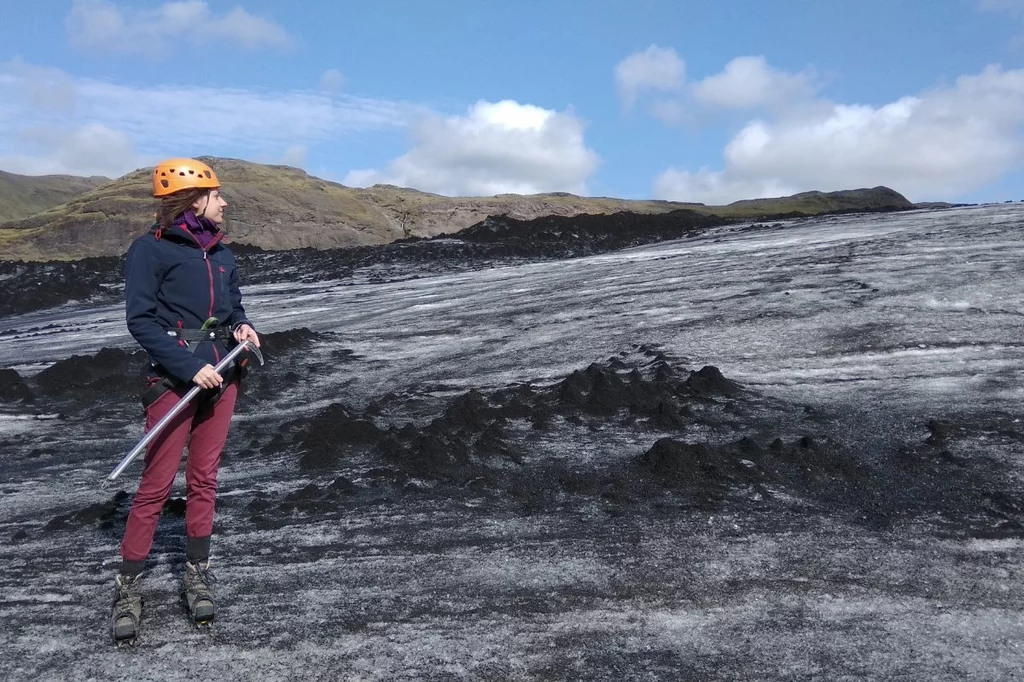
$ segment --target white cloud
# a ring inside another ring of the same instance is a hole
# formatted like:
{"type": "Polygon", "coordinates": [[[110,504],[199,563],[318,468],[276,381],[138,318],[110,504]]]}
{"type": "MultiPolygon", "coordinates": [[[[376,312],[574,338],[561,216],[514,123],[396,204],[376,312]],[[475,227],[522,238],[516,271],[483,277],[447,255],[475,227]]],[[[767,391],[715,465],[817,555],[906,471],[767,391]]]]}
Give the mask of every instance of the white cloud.
{"type": "Polygon", "coordinates": [[[645,50],[630,55],[617,64],[614,70],[615,81],[622,101],[628,107],[632,107],[640,95],[649,91],[661,92],[677,90],[682,87],[685,79],[685,64],[673,48],[663,48],[652,44],[645,50]]]}
{"type": "Polygon", "coordinates": [[[74,111],[77,94],[77,89],[71,77],[56,68],[35,66],[16,58],[4,64],[0,64],[0,69],[18,78],[22,85],[22,94],[31,107],[70,114],[74,111]]]}
{"type": "Polygon", "coordinates": [[[813,102],[817,86],[815,73],[810,70],[795,73],[772,68],[763,56],[740,56],[730,61],[721,72],[696,81],[686,81],[684,62],[673,49],[652,45],[646,51],[632,54],[615,67],[614,76],[619,96],[628,109],[642,100],[651,115],[671,125],[694,126],[720,115],[721,111],[740,111],[754,109],[801,109],[813,102]]]}
{"type": "Polygon", "coordinates": [[[129,136],[98,123],[89,123],[78,127],[38,126],[22,131],[19,137],[21,152],[7,153],[0,151],[0,167],[28,175],[64,174],[89,176],[98,175],[110,177],[122,174],[127,169],[142,165],[129,136]]]}
{"type": "Polygon", "coordinates": [[[587,180],[598,164],[598,156],[585,145],[583,123],[574,116],[508,100],[495,103],[479,101],[464,116],[428,117],[413,128],[414,146],[412,150],[391,162],[385,170],[353,170],[343,181],[346,185],[365,186],[380,183],[411,187],[440,194],[487,196],[502,193],[528,194],[555,191],[585,194],[587,180]]]}
{"type": "MultiPolygon", "coordinates": [[[[256,49],[266,47],[287,48],[292,46],[293,40],[284,28],[266,19],[249,14],[242,7],[235,7],[230,13],[218,19],[211,18],[198,28],[200,34],[206,33],[212,37],[234,41],[248,49],[256,49]]],[[[194,4],[206,5],[198,2],[194,4]]]]}
{"type": "Polygon", "coordinates": [[[223,15],[215,15],[204,0],[184,0],[169,2],[152,9],[123,9],[109,0],[73,0],[71,9],[64,22],[69,40],[76,47],[92,51],[140,54],[156,59],[166,59],[171,57],[181,41],[213,49],[227,43],[233,43],[248,49],[290,47],[294,41],[284,28],[270,20],[252,15],[240,6],[223,15]]]}
{"type": "Polygon", "coordinates": [[[880,185],[887,185],[914,200],[937,199],[953,200],[1024,165],[1024,69],[1007,71],[991,65],[978,74],[959,77],[952,87],[939,88],[878,107],[819,102],[814,114],[786,115],[749,121],[724,149],[724,168],[718,171],[669,168],[655,181],[654,193],[660,198],[715,203],[815,189],[825,191],[880,185]]]}
{"type": "Polygon", "coordinates": [[[699,81],[692,86],[692,92],[697,102],[707,106],[724,109],[745,109],[786,106],[808,99],[814,94],[813,74],[808,72],[802,73],[791,73],[771,68],[763,56],[741,56],[730,61],[722,72],[699,81]]]}
{"type": "Polygon", "coordinates": [[[674,168],[667,169],[655,180],[654,197],[679,201],[697,202],[713,205],[727,204],[739,199],[787,196],[798,191],[773,178],[739,177],[704,167],[695,172],[674,168]]]}
{"type": "Polygon", "coordinates": [[[81,155],[67,151],[76,149],[76,131],[104,129],[130,142],[128,146],[111,142],[112,148],[137,150],[134,154],[111,153],[104,165],[104,175],[118,175],[165,156],[198,154],[245,155],[254,158],[281,158],[281,150],[295,147],[287,156],[293,161],[300,158],[297,149],[361,131],[401,128],[422,117],[423,109],[402,103],[303,91],[262,91],[176,86],[135,87],[87,79],[74,79],[55,70],[44,70],[59,88],[69,88],[73,110],[45,106],[39,100],[33,69],[21,62],[0,63],[0,125],[6,133],[0,137],[0,168],[16,173],[63,172],[81,174],[97,172],[81,155]],[[182,101],[202,101],[203,107],[179,106],[182,101]],[[41,137],[32,132],[43,129],[52,133],[41,137]],[[39,171],[40,165],[63,169],[39,171]]]}
{"type": "Polygon", "coordinates": [[[320,82],[320,88],[329,92],[337,92],[341,90],[345,83],[345,79],[342,73],[337,68],[332,68],[327,70],[321,75],[320,82]]]}
{"type": "Polygon", "coordinates": [[[308,153],[308,147],[304,145],[290,145],[285,151],[281,159],[281,163],[287,165],[301,168],[306,164],[308,153]]]}

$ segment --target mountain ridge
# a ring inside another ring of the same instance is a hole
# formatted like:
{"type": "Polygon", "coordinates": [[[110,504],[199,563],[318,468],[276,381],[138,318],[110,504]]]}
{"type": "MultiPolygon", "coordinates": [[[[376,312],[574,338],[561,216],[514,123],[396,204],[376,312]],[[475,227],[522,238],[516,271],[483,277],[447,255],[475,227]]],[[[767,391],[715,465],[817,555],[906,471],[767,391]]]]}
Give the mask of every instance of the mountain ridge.
{"type": "Polygon", "coordinates": [[[24,218],[66,202],[88,191],[112,180],[102,176],[47,175],[37,176],[19,175],[0,170],[0,223],[24,218]]]}
{"type": "MultiPolygon", "coordinates": [[[[724,206],[708,206],[702,203],[586,197],[560,192],[529,195],[503,194],[487,197],[450,197],[392,185],[353,188],[314,176],[291,166],[260,164],[238,159],[200,157],[218,172],[229,206],[224,227],[232,242],[266,250],[319,249],[386,244],[409,238],[426,238],[458,232],[496,216],[525,221],[547,216],[605,215],[625,212],[650,215],[685,209],[729,219],[756,220],[848,212],[909,210],[915,206],[896,191],[883,187],[827,192],[806,192],[790,197],[745,200],[724,206]]],[[[32,261],[67,260],[123,254],[132,240],[149,228],[157,203],[150,195],[150,169],[144,168],[91,188],[60,203],[28,216],[0,223],[0,259],[32,261]]]]}

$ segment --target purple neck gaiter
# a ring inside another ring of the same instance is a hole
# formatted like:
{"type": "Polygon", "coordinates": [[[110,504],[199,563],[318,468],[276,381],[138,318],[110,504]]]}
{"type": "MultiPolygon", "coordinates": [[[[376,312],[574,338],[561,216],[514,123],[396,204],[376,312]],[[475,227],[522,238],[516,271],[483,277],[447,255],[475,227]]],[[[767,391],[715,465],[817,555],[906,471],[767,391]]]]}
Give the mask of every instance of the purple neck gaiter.
{"type": "Polygon", "coordinates": [[[208,247],[219,230],[218,226],[211,222],[207,219],[197,216],[192,209],[187,209],[180,217],[189,231],[193,234],[199,243],[204,249],[208,247]]]}

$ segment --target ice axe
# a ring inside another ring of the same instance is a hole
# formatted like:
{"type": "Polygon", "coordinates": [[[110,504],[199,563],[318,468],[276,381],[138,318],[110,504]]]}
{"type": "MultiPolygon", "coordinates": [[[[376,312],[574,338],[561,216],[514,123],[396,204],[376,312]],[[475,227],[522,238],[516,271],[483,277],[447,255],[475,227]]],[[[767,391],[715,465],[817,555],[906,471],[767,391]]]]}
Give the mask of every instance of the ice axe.
{"type": "MultiPolygon", "coordinates": [[[[175,404],[167,414],[156,423],[111,472],[106,479],[107,484],[113,482],[136,457],[154,440],[173,418],[179,414],[187,405],[194,398],[204,389],[199,386],[194,386],[175,404]]],[[[245,350],[256,356],[261,366],[264,364],[264,359],[258,347],[250,341],[246,341],[230,351],[215,367],[215,371],[219,373],[227,369],[232,361],[245,350]]],[[[207,320],[203,327],[207,328],[211,320],[207,320]]],[[[216,324],[216,318],[211,318],[214,324],[216,324]]]]}

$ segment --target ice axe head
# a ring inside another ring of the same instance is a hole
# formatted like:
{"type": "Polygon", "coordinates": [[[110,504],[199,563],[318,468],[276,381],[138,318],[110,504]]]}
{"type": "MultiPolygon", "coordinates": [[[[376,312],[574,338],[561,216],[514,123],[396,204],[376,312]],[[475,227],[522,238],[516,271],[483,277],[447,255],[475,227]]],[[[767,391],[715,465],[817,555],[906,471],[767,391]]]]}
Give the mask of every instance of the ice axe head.
{"type": "Polygon", "coordinates": [[[206,330],[215,327],[219,324],[219,318],[211,316],[205,321],[201,327],[201,330],[206,330]]]}
{"type": "Polygon", "coordinates": [[[251,341],[247,340],[244,345],[246,346],[248,352],[256,357],[259,362],[260,366],[262,366],[265,364],[263,356],[259,348],[251,341]]]}

